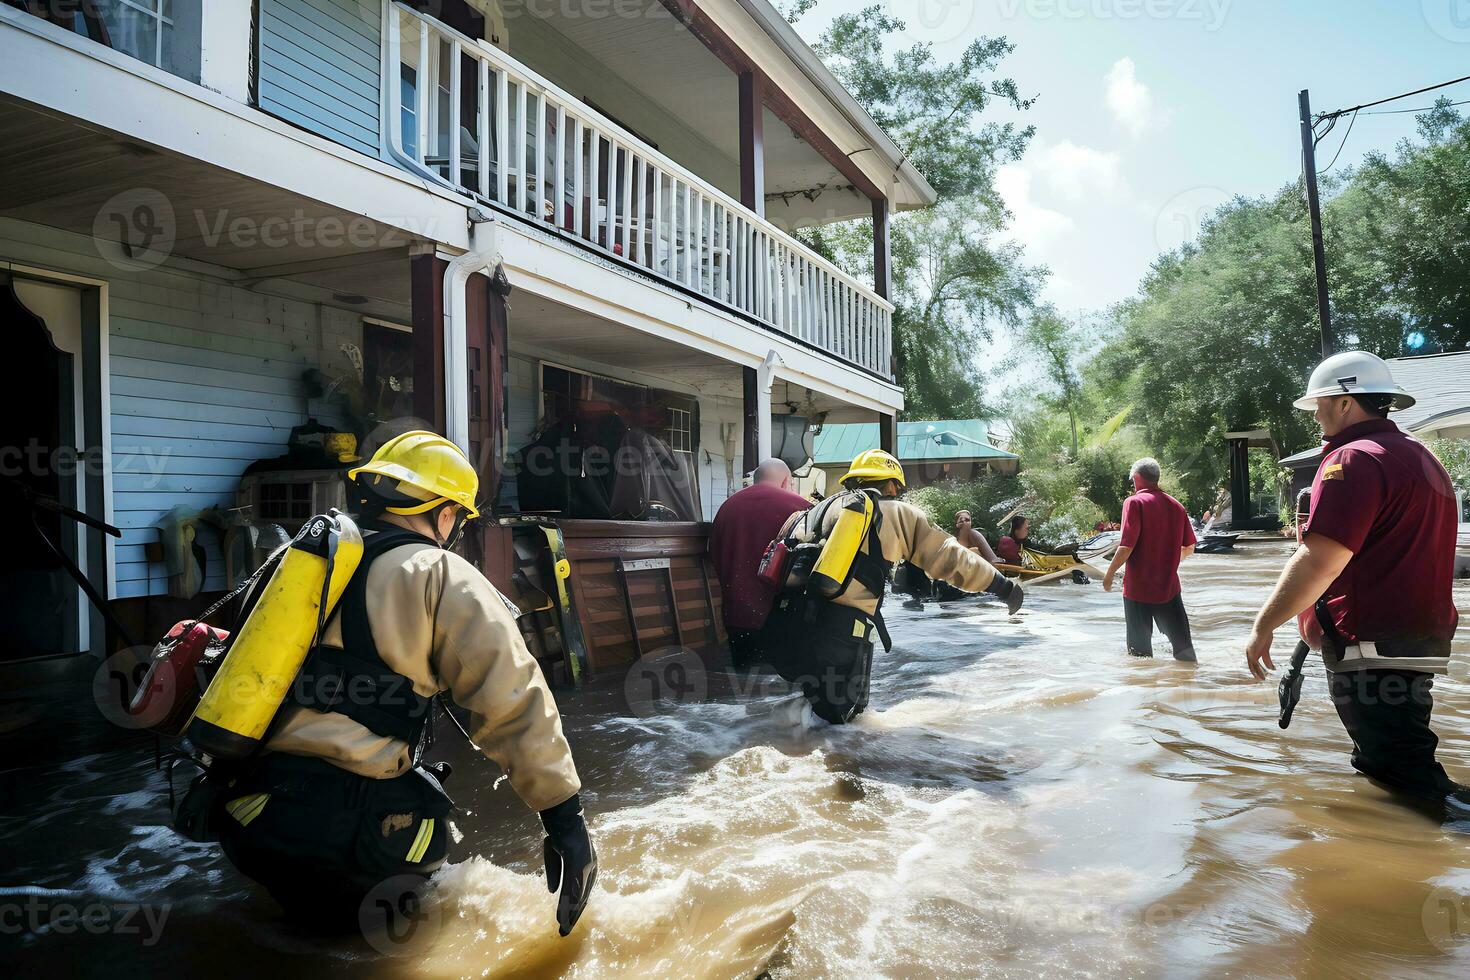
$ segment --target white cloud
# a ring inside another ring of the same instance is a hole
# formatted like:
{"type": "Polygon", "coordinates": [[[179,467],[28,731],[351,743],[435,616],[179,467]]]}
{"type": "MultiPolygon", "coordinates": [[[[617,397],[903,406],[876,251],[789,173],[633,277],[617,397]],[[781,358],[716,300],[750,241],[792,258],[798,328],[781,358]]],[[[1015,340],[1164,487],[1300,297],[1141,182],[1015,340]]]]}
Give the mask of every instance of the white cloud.
{"type": "Polygon", "coordinates": [[[1033,197],[1033,176],[1025,163],[1014,163],[1002,166],[996,173],[995,186],[1013,215],[1009,231],[1034,254],[1045,253],[1048,246],[1075,230],[1075,224],[1069,216],[1039,205],[1033,197]]]}
{"type": "Polygon", "coordinates": [[[1117,121],[1136,137],[1158,120],[1152,94],[1147,85],[1138,80],[1135,64],[1131,58],[1124,57],[1115,63],[1105,77],[1105,103],[1117,121]]]}
{"type": "Polygon", "coordinates": [[[1079,201],[1094,194],[1113,195],[1123,189],[1120,174],[1121,159],[1118,153],[1101,151],[1064,140],[1039,152],[1040,173],[1044,175],[1051,189],[1069,201],[1079,201]]]}

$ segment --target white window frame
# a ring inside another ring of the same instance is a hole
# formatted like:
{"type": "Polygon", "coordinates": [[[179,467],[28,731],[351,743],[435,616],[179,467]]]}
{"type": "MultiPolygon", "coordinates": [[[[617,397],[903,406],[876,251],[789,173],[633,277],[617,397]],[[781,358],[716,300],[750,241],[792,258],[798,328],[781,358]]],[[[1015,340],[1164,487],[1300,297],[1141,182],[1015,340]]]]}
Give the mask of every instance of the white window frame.
{"type": "Polygon", "coordinates": [[[150,64],[154,67],[167,71],[162,62],[164,27],[175,28],[175,18],[164,16],[163,9],[163,0],[113,0],[109,1],[115,5],[129,7],[135,11],[156,21],[158,26],[155,35],[155,49],[151,60],[145,59],[134,53],[115,49],[150,64]],[[153,5],[152,9],[144,5],[149,3],[153,5]]]}
{"type": "Polygon", "coordinates": [[[688,455],[693,452],[693,412],[689,410],[669,407],[670,423],[667,430],[668,434],[668,440],[671,450],[688,455]],[[676,441],[675,435],[680,436],[676,441]]]}

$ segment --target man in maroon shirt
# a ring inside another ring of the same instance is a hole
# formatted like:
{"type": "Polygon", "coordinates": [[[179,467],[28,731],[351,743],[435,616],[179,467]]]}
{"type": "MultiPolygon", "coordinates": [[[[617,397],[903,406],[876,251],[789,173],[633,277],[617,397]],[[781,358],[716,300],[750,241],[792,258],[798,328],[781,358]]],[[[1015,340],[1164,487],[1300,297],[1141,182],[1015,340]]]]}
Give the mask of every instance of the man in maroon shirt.
{"type": "Polygon", "coordinates": [[[735,493],[722,504],[714,518],[708,549],[722,587],[723,615],[734,667],[745,668],[763,660],[766,644],[762,633],[775,595],[757,580],[757,571],[766,549],[793,513],[810,508],[812,501],[789,490],[793,476],[788,466],[779,459],[767,459],[754,470],[752,485],[735,493]]]}
{"type": "Polygon", "coordinates": [[[1470,800],[1436,760],[1437,737],[1430,728],[1433,674],[1445,674],[1458,618],[1452,592],[1457,519],[1453,484],[1435,456],[1386,418],[1390,411],[1411,406],[1415,400],[1395,383],[1385,362],[1371,354],[1354,351],[1331,356],[1314,371],[1306,394],[1295,407],[1314,411],[1326,440],[1299,549],[1288,562],[1273,593],[1257,617],[1246,651],[1247,666],[1259,680],[1274,666],[1269,652],[1275,628],[1302,611],[1314,609],[1319,631],[1306,631],[1309,640],[1320,639],[1333,702],[1354,744],[1352,766],[1390,788],[1425,798],[1470,800]]]}
{"type": "Polygon", "coordinates": [[[1196,540],[1187,512],[1179,502],[1158,487],[1162,475],[1157,460],[1145,457],[1134,463],[1130,474],[1136,493],[1124,500],[1120,544],[1103,579],[1103,590],[1111,592],[1116,572],[1126,564],[1123,592],[1128,653],[1135,656],[1151,657],[1154,625],[1168,638],[1176,661],[1196,662],[1178,571],[1179,563],[1194,552],[1196,540]]]}

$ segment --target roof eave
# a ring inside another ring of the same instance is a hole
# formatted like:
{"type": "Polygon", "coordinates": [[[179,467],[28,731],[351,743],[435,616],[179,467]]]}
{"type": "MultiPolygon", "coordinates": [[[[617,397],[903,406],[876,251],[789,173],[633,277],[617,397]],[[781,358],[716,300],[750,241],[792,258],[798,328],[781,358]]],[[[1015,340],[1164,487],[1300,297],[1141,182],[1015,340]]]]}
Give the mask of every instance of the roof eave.
{"type": "Polygon", "coordinates": [[[736,0],[739,4],[798,67],[828,98],[852,125],[869,140],[895,170],[893,182],[903,182],[916,200],[897,204],[896,210],[912,210],[932,206],[937,200],[937,193],[888,135],[832,74],[791,25],[767,0],[736,0]]]}

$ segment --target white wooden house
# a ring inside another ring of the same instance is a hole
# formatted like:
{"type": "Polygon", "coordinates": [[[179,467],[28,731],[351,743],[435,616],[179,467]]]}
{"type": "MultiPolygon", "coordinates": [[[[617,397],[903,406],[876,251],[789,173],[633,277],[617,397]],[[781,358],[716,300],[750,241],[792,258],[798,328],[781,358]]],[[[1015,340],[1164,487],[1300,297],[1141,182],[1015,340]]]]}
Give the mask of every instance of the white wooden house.
{"type": "MultiPolygon", "coordinates": [[[[684,523],[560,520],[579,579],[583,621],[608,634],[591,666],[625,660],[652,643],[716,639],[716,596],[702,595],[703,523],[769,445],[773,407],[828,421],[877,421],[889,447],[903,395],[892,379],[887,234],[890,213],[932,204],[934,192],[766,0],[628,0],[551,4],[502,0],[0,0],[0,296],[9,295],[7,334],[44,324],[44,343],[11,369],[12,402],[37,407],[5,421],[7,446],[74,447],[84,463],[68,467],[56,452],[25,471],[60,498],[123,529],[122,538],[54,527],[96,588],[139,623],[149,602],[166,611],[167,572],[157,559],[158,524],[172,508],[234,507],[247,464],[284,454],[291,430],[312,418],[333,430],[361,423],[340,395],[357,381],[374,419],[414,415],[471,451],[502,513],[524,509],[513,457],[553,410],[633,391],[664,415],[642,419],[692,470],[698,489],[684,523]],[[797,242],[795,227],[872,216],[876,282],[856,281],[797,242]],[[630,599],[664,605],[662,619],[630,599]],[[497,267],[513,291],[491,288],[497,267]]],[[[102,649],[101,623],[68,586],[64,627],[12,656],[102,649]]],[[[511,531],[491,523],[474,547],[491,577],[512,590],[516,560],[511,531]]],[[[40,585],[0,604],[6,630],[45,596],[40,585]]],[[[201,532],[208,593],[225,585],[216,539],[201,532]]]]}

